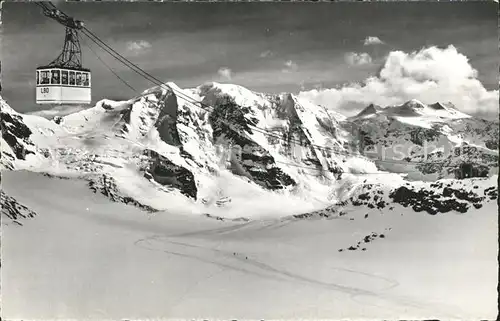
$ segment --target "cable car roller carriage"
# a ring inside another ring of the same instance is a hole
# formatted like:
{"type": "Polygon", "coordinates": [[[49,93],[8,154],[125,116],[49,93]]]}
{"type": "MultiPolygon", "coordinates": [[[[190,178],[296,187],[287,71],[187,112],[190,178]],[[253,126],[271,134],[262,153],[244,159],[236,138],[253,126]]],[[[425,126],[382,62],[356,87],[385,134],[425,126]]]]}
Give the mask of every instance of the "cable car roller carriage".
{"type": "Polygon", "coordinates": [[[78,36],[78,30],[83,28],[83,22],[75,20],[56,9],[46,9],[43,14],[66,26],[66,31],[64,45],[61,53],[56,59],[47,65],[36,68],[36,104],[89,104],[91,101],[91,74],[90,69],[82,68],[82,54],[78,36]]]}

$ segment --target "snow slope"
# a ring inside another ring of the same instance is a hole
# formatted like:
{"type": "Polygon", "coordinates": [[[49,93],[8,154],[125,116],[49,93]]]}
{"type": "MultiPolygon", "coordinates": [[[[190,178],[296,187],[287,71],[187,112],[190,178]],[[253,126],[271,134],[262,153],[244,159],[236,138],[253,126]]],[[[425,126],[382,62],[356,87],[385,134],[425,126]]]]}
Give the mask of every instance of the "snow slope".
{"type": "MultiPolygon", "coordinates": [[[[420,319],[465,320],[493,319],[496,315],[497,253],[497,225],[496,202],[488,202],[482,208],[464,215],[451,212],[433,216],[395,204],[393,212],[352,206],[346,215],[303,219],[288,217],[274,220],[232,221],[189,216],[173,211],[142,215],[137,208],[109,201],[106,197],[92,193],[81,179],[59,180],[35,173],[19,171],[4,173],[4,190],[39,214],[22,227],[13,225],[4,228],[2,250],[2,314],[5,319],[114,319],[122,318],[289,319],[420,319]],[[356,250],[348,250],[359,242],[361,246],[356,250]]],[[[492,181],[475,182],[485,189],[492,181]]]]}

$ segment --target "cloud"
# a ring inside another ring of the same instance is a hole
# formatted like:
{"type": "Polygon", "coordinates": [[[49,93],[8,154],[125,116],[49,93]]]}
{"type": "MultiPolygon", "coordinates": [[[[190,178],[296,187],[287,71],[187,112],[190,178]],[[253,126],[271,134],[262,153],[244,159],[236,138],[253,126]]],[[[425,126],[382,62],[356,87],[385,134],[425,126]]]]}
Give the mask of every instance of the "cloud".
{"type": "Polygon", "coordinates": [[[224,68],[220,68],[218,71],[219,76],[227,80],[231,80],[232,76],[232,70],[226,67],[222,67],[224,68]]]}
{"type": "Polygon", "coordinates": [[[291,60],[289,60],[284,63],[284,64],[286,68],[281,71],[285,72],[296,71],[298,69],[298,65],[294,62],[291,60]]]}
{"type": "Polygon", "coordinates": [[[371,56],[367,53],[360,53],[350,52],[345,55],[345,60],[349,65],[356,66],[369,64],[373,61],[372,60],[371,56]]]}
{"type": "Polygon", "coordinates": [[[371,103],[386,106],[400,104],[412,99],[417,99],[425,103],[444,102],[451,102],[460,110],[468,114],[487,115],[498,114],[499,106],[499,90],[487,90],[477,78],[477,71],[470,65],[466,56],[458,52],[455,46],[451,45],[444,49],[433,46],[409,53],[398,51],[390,52],[378,75],[368,78],[363,83],[343,85],[344,87],[302,92],[299,95],[316,103],[324,105],[332,109],[342,110],[350,116],[357,113],[362,108],[371,103]]]}
{"type": "Polygon", "coordinates": [[[261,53],[260,53],[259,57],[262,58],[264,58],[269,57],[273,55],[273,52],[271,50],[267,50],[265,51],[261,53]]]}
{"type": "Polygon", "coordinates": [[[143,51],[152,47],[152,46],[149,42],[144,40],[139,40],[141,41],[131,41],[127,42],[127,50],[133,52],[137,53],[143,51]]]}
{"type": "Polygon", "coordinates": [[[384,42],[379,38],[375,36],[369,36],[365,38],[364,43],[365,46],[381,44],[384,44],[384,42]]]}
{"type": "Polygon", "coordinates": [[[60,105],[62,106],[57,106],[53,108],[45,110],[41,110],[27,113],[28,114],[43,117],[48,119],[52,119],[56,116],[60,116],[61,117],[81,111],[86,109],[89,107],[77,106],[70,106],[60,105]]]}

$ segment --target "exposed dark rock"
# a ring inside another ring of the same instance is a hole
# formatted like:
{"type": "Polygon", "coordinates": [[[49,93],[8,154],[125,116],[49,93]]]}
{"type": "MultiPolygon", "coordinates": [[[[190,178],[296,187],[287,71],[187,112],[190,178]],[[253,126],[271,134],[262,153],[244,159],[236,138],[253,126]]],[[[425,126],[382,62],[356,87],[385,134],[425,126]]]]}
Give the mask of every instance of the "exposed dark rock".
{"type": "Polygon", "coordinates": [[[370,198],[369,194],[367,193],[363,193],[365,194],[361,194],[357,197],[361,200],[369,200],[370,198]]]}
{"type": "Polygon", "coordinates": [[[53,121],[57,124],[61,124],[63,122],[63,118],[60,116],[56,116],[51,120],[53,121]]]}
{"type": "Polygon", "coordinates": [[[428,129],[426,128],[416,128],[411,131],[410,136],[410,141],[417,145],[422,146],[424,141],[431,142],[433,141],[441,135],[443,135],[440,131],[435,128],[428,129]]]}
{"type": "Polygon", "coordinates": [[[111,177],[105,174],[104,174],[93,180],[89,180],[88,185],[93,192],[96,193],[100,192],[103,195],[115,202],[120,202],[125,204],[129,204],[140,208],[150,213],[157,212],[157,210],[147,205],[145,205],[135,200],[130,197],[121,195],[118,190],[115,180],[111,177]]]}
{"type": "Polygon", "coordinates": [[[498,198],[498,187],[491,187],[484,190],[484,195],[489,197],[491,201],[498,198]]]}
{"type": "MultiPolygon", "coordinates": [[[[355,250],[360,248],[362,244],[367,244],[373,242],[377,237],[380,238],[385,238],[385,236],[384,234],[380,234],[373,232],[371,234],[367,235],[360,241],[358,241],[356,246],[351,246],[346,250],[355,250]]],[[[364,247],[360,249],[363,251],[367,251],[365,250],[368,248],[364,247]]],[[[341,252],[345,249],[340,249],[337,251],[341,252]]],[[[389,230],[391,229],[387,229],[385,230],[389,230]]]]}
{"type": "Polygon", "coordinates": [[[485,145],[488,149],[497,150],[499,149],[498,140],[499,139],[490,139],[492,140],[487,140],[485,141],[485,145]]]}
{"type": "Polygon", "coordinates": [[[231,143],[233,147],[239,150],[239,155],[235,155],[231,160],[233,173],[241,175],[247,175],[251,177],[254,182],[268,189],[274,190],[296,185],[296,182],[279,168],[275,166],[275,160],[266,150],[251,140],[245,137],[245,133],[252,134],[252,129],[249,127],[257,125],[257,119],[253,116],[251,108],[238,106],[233,100],[228,98],[226,102],[216,105],[215,109],[210,115],[209,120],[213,129],[213,140],[216,141],[223,138],[231,143]]]}
{"type": "Polygon", "coordinates": [[[23,225],[16,220],[23,219],[27,219],[32,218],[37,215],[35,212],[24,205],[19,203],[16,199],[10,196],[6,195],[4,191],[0,191],[1,214],[12,220],[19,225],[23,225]]]}
{"type": "Polygon", "coordinates": [[[295,218],[300,219],[310,218],[314,215],[311,213],[306,213],[302,214],[298,214],[292,216],[295,218]]]}
{"type": "Polygon", "coordinates": [[[418,191],[413,191],[405,186],[401,186],[393,191],[389,196],[397,203],[401,204],[405,207],[412,206],[413,210],[417,212],[425,211],[433,215],[439,213],[445,213],[454,210],[464,214],[469,208],[468,202],[474,202],[475,203],[483,199],[472,192],[466,193],[465,192],[447,187],[444,188],[443,193],[435,193],[434,191],[422,189],[418,191]],[[441,199],[442,195],[444,197],[449,197],[445,200],[441,199]],[[463,200],[467,202],[461,202],[458,200],[463,200]]]}
{"type": "Polygon", "coordinates": [[[68,180],[71,178],[67,177],[58,175],[54,175],[49,173],[42,173],[42,175],[50,178],[56,178],[64,180],[68,180]]]}
{"type": "Polygon", "coordinates": [[[165,157],[152,150],[145,150],[144,154],[150,156],[150,163],[148,168],[145,173],[145,177],[150,177],[160,184],[178,189],[183,194],[196,200],[197,198],[197,189],[194,175],[187,169],[173,163],[165,157]]]}
{"type": "Polygon", "coordinates": [[[166,143],[170,145],[176,146],[180,146],[181,142],[177,128],[178,112],[182,113],[183,112],[178,110],[177,100],[173,93],[165,97],[162,103],[160,112],[156,121],[155,126],[157,128],[160,138],[166,143]]]}
{"type": "Polygon", "coordinates": [[[448,197],[453,195],[457,198],[461,200],[465,200],[467,201],[476,203],[481,201],[485,198],[479,196],[473,192],[472,191],[466,192],[462,190],[453,189],[446,186],[443,190],[443,196],[448,197]]]}
{"type": "Polygon", "coordinates": [[[6,112],[0,112],[0,129],[2,133],[2,136],[6,142],[8,144],[15,154],[17,159],[24,160],[28,154],[36,154],[31,150],[26,148],[24,144],[34,146],[30,139],[32,132],[29,127],[24,124],[22,116],[18,115],[14,115],[6,112]]]}
{"type": "Polygon", "coordinates": [[[488,175],[489,170],[487,166],[479,164],[469,163],[461,163],[455,170],[455,177],[458,179],[468,178],[475,177],[487,177],[488,175]]]}

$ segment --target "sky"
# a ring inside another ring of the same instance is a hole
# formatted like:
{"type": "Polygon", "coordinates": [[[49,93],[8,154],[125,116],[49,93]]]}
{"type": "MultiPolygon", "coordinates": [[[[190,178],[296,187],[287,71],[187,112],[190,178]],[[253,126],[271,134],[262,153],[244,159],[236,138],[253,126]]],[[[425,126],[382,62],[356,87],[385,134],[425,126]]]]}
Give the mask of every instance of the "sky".
{"type": "MultiPolygon", "coordinates": [[[[498,65],[497,4],[490,2],[438,2],[320,3],[215,3],[99,2],[56,2],[57,6],[66,13],[80,20],[106,43],[139,66],[162,81],[172,81],[182,88],[195,87],[209,81],[238,84],[256,91],[276,93],[291,92],[348,115],[355,113],[371,102],[383,105],[394,104],[416,97],[426,103],[451,101],[463,111],[487,118],[498,114],[498,65]]],[[[48,107],[34,104],[35,67],[51,62],[59,53],[63,45],[64,27],[42,14],[39,8],[32,3],[5,2],[2,11],[2,95],[14,109],[20,112],[35,112],[48,107]]],[[[83,64],[93,72],[93,102],[103,99],[128,99],[136,94],[113,75],[93,53],[88,45],[119,75],[140,92],[154,85],[113,59],[82,34],[83,64]]]]}

